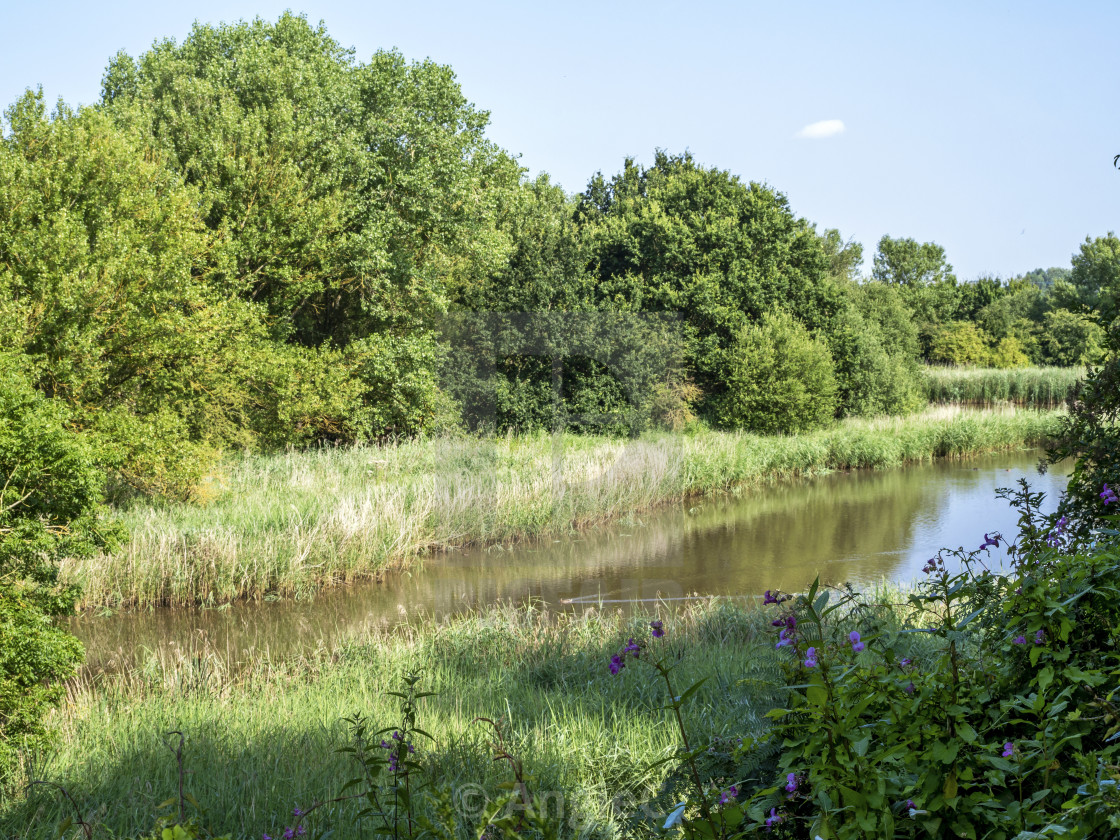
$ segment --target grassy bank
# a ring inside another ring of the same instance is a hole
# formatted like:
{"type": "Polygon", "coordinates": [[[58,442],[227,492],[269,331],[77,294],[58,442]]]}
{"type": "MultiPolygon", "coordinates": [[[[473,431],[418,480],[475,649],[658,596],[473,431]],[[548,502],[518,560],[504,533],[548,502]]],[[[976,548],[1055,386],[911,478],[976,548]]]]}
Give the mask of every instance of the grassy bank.
{"type": "MultiPolygon", "coordinates": [[[[385,696],[409,670],[423,665],[422,687],[440,694],[422,701],[418,722],[435,740],[418,744],[417,755],[439,789],[451,791],[469,785],[493,799],[510,777],[506,764],[492,761],[491,732],[473,720],[477,715],[505,721],[509,750],[523,760],[534,789],[565,822],[565,836],[615,836],[622,822],[648,801],[663,814],[678,800],[683,780],[668,763],[651,770],[650,764],[673,753],[678,741],[664,706],[665,689],[648,666],[636,661],[616,676],[608,671],[608,660],[630,636],[649,639],[648,620],[592,611],[579,616],[500,608],[435,627],[403,628],[321,656],[278,663],[263,660],[235,676],[222,671],[221,657],[205,650],[184,651],[175,661],[154,659],[132,671],[73,686],[67,706],[53,717],[60,743],[34,767],[38,777],[64,784],[86,817],[119,835],[134,836],[150,829],[159,804],[176,793],[175,759],[162,740],[164,733],[180,729],[187,737],[184,753],[187,789],[206,809],[212,828],[241,837],[278,836],[294,808],[334,796],[357,772],[352,760],[336,751],[349,740],[344,717],[362,712],[376,728],[395,725],[398,700],[385,696]]],[[[768,612],[726,603],[706,603],[663,615],[667,632],[659,652],[681,657],[674,675],[678,692],[703,676],[710,677],[684,711],[693,745],[711,745],[699,763],[706,779],[742,779],[773,758],[768,752],[733,758],[734,740],[762,732],[765,712],[781,700],[781,679],[768,612]]],[[[17,798],[0,805],[0,836],[51,839],[70,812],[58,792],[36,787],[28,799],[17,798]]],[[[355,802],[320,809],[313,828],[336,829],[339,837],[355,837],[355,802]]],[[[459,817],[469,826],[480,802],[460,802],[459,817]]]]}
{"type": "Polygon", "coordinates": [[[967,368],[928,366],[923,372],[928,400],[936,404],[958,404],[987,407],[1010,403],[1020,406],[1038,408],[1054,408],[1064,403],[1078,380],[1084,376],[1084,368],[1038,367],[1014,369],[967,368]]]}
{"type": "Polygon", "coordinates": [[[636,441],[572,436],[410,442],[381,448],[331,449],[233,461],[217,488],[217,499],[207,506],[135,507],[120,514],[133,538],[119,551],[63,565],[62,576],[83,586],[85,605],[220,603],[275,594],[292,595],[374,574],[447,547],[561,533],[693,495],[782,477],[832,470],[876,468],[1013,448],[1042,441],[1054,427],[1058,414],[1027,411],[969,412],[943,408],[912,417],[848,421],[831,429],[790,438],[709,432],[691,436],[653,435],[636,441]]]}

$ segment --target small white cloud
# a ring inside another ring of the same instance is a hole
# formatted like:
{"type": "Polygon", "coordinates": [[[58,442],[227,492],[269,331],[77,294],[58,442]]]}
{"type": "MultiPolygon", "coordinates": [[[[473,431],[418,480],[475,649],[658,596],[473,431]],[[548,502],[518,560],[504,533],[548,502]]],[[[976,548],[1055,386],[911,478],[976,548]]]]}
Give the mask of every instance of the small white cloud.
{"type": "Polygon", "coordinates": [[[807,125],[797,132],[795,137],[809,139],[820,139],[830,137],[844,132],[845,126],[842,120],[824,120],[807,125]]]}

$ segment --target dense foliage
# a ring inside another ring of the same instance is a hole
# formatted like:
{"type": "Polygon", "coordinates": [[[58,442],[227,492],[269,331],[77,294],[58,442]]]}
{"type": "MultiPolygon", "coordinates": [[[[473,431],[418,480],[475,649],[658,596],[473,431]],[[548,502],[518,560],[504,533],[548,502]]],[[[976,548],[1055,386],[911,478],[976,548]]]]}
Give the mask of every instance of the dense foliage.
{"type": "Polygon", "coordinates": [[[117,531],[103,519],[100,502],[104,474],[96,467],[87,440],[68,431],[66,408],[38,394],[16,368],[10,354],[0,354],[0,790],[19,749],[41,745],[47,739],[42,717],[63,695],[61,681],[72,675],[82,656],[82,647],[69,633],[56,627],[51,619],[72,609],[77,590],[59,581],[58,565],[61,558],[77,556],[112,543],[117,531]]]}
{"type": "Polygon", "coordinates": [[[72,428],[92,437],[115,499],[134,493],[201,499],[220,452],[473,429],[636,431],[658,424],[681,428],[697,423],[758,430],[818,426],[842,416],[906,413],[923,404],[920,363],[1016,368],[1030,364],[1081,365],[1097,361],[1118,289],[1116,236],[1085,240],[1070,270],[1040,270],[1013,280],[958,281],[941,245],[883,236],[873,257],[870,281],[859,278],[864,249],[831,229],[819,234],[775,188],[659,150],[648,168],[627,159],[617,175],[596,174],[575,197],[542,177],[528,182],[516,160],[485,137],[488,115],[465,99],[450,68],[382,51],[363,61],[305,18],[285,14],[276,21],[196,26],[182,42],[162,41],[136,58],[120,53],[108,63],[97,107],[48,109],[32,91],[8,109],[0,153],[0,348],[13,352],[37,391],[66,405],[72,428]],[[826,398],[807,415],[779,365],[746,373],[768,317],[829,356],[826,398]],[[745,407],[767,394],[768,416],[745,407]]]}

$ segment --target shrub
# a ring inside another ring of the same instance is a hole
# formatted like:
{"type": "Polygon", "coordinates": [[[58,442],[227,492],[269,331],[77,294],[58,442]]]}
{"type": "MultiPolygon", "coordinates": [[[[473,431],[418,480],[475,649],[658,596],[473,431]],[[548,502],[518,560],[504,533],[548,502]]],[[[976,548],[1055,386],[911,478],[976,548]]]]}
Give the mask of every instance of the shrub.
{"type": "Polygon", "coordinates": [[[988,364],[990,357],[989,338],[985,332],[973,323],[957,321],[949,323],[936,328],[931,335],[929,354],[930,362],[967,366],[988,364]]]}
{"type": "Polygon", "coordinates": [[[78,594],[75,587],[59,584],[58,559],[87,553],[113,542],[117,534],[101,517],[102,472],[95,468],[88,442],[66,428],[67,413],[61,405],[37,395],[8,357],[0,355],[0,640],[0,783],[20,749],[40,745],[47,739],[42,717],[63,696],[59,681],[72,675],[84,652],[77,640],[51,622],[53,617],[70,611],[78,594]]]}
{"type": "Polygon", "coordinates": [[[765,315],[760,324],[745,327],[730,353],[727,364],[727,394],[721,398],[717,411],[717,421],[724,426],[747,429],[761,433],[796,433],[824,425],[834,418],[837,405],[837,388],[831,354],[824,342],[811,336],[806,328],[786,312],[765,315]]]}

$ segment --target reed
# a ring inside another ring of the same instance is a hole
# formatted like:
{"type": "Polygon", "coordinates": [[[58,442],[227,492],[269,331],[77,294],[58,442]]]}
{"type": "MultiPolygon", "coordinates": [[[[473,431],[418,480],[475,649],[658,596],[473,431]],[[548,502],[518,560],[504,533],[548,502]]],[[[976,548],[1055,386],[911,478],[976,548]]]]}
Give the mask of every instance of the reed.
{"type": "Polygon", "coordinates": [[[840,470],[876,468],[1010,449],[1042,442],[1054,430],[1059,414],[1020,410],[970,411],[943,407],[910,417],[847,421],[814,433],[779,437],[713,432],[685,435],[658,434],[630,440],[582,436],[422,440],[377,447],[320,450],[231,459],[213,483],[217,499],[205,507],[175,504],[138,506],[119,512],[132,537],[120,550],[64,563],[61,576],[83,587],[83,606],[172,605],[213,604],[272,596],[301,596],[323,586],[374,576],[446,548],[554,535],[649,509],[666,502],[784,477],[840,470]]]}
{"type": "Polygon", "coordinates": [[[1035,367],[1015,369],[999,369],[930,366],[924,370],[927,397],[931,403],[979,406],[987,407],[1010,403],[1018,406],[1038,408],[1052,408],[1062,405],[1068,398],[1076,382],[1084,376],[1085,368],[1035,367]]]}

